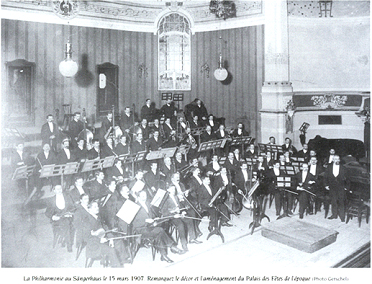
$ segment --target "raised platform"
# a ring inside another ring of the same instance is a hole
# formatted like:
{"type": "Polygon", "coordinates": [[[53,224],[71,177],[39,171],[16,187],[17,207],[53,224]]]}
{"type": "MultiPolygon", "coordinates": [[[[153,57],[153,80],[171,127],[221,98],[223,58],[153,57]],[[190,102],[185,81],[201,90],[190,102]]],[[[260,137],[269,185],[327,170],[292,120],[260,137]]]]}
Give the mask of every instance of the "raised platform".
{"type": "Polygon", "coordinates": [[[263,225],[262,230],[262,236],[289,246],[305,252],[312,253],[336,241],[338,232],[334,230],[325,228],[320,226],[297,220],[293,218],[283,218],[263,225]]]}

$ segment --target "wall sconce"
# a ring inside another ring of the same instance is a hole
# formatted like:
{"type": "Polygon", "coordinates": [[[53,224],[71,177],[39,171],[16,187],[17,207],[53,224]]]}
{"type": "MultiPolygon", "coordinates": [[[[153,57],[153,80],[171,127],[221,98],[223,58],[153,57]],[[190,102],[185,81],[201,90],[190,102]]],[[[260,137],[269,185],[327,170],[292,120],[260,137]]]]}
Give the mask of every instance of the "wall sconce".
{"type": "Polygon", "coordinates": [[[76,74],[78,70],[78,66],[76,62],[72,59],[72,45],[69,40],[68,40],[66,44],[65,57],[65,58],[59,65],[59,70],[62,75],[67,78],[72,77],[76,74]]]}
{"type": "Polygon", "coordinates": [[[209,78],[210,67],[209,67],[208,63],[204,63],[201,67],[201,73],[205,73],[204,72],[206,73],[206,77],[209,78]]]}
{"type": "Polygon", "coordinates": [[[142,78],[143,75],[146,79],[148,76],[148,74],[147,69],[148,69],[144,63],[140,64],[138,68],[139,74],[139,78],[142,78]]]}

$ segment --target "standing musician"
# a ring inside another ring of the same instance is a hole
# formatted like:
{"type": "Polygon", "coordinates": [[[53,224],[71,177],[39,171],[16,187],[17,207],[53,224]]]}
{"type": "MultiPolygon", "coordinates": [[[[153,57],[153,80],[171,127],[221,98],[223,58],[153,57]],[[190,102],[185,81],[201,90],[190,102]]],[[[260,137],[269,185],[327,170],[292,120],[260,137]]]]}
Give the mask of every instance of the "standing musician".
{"type": "Polygon", "coordinates": [[[304,158],[304,160],[307,164],[308,163],[310,159],[310,155],[308,147],[308,145],[309,144],[305,143],[301,146],[303,147],[302,150],[298,151],[297,156],[297,157],[302,158],[304,158]]]}
{"type": "Polygon", "coordinates": [[[99,140],[102,145],[104,145],[106,139],[109,135],[113,128],[113,115],[112,111],[109,111],[104,119],[103,119],[101,127],[99,133],[99,140]]]}
{"type": "Polygon", "coordinates": [[[334,148],[331,148],[329,151],[329,155],[324,159],[323,164],[324,168],[326,168],[331,165],[333,164],[334,156],[335,158],[336,153],[334,148]]]}
{"type": "Polygon", "coordinates": [[[88,151],[85,146],[85,140],[83,137],[79,137],[77,141],[77,146],[73,151],[73,153],[76,159],[76,161],[80,162],[85,161],[88,157],[88,151]]]}
{"type": "Polygon", "coordinates": [[[157,226],[156,216],[150,204],[147,199],[147,193],[144,191],[140,191],[136,194],[138,195],[137,202],[141,207],[134,219],[132,223],[133,229],[134,234],[142,234],[142,239],[149,239],[153,241],[156,249],[160,252],[161,256],[161,261],[165,261],[169,263],[174,262],[167,256],[167,248],[170,248],[173,253],[179,254],[184,252],[178,249],[175,242],[172,238],[168,236],[162,227],[157,226]]]}
{"type": "Polygon", "coordinates": [[[170,118],[171,122],[171,123],[175,123],[176,121],[177,112],[177,108],[176,108],[174,103],[171,98],[169,98],[166,103],[166,104],[161,107],[160,111],[161,115],[165,116],[165,118],[170,118]]]}
{"type": "Polygon", "coordinates": [[[121,117],[120,122],[120,127],[122,131],[128,134],[132,131],[130,131],[134,126],[138,125],[137,119],[136,119],[134,114],[131,111],[130,107],[126,106],[128,107],[125,107],[124,113],[121,117]]]}
{"type": "Polygon", "coordinates": [[[120,137],[119,142],[114,149],[114,152],[118,155],[128,154],[130,149],[129,145],[127,141],[127,137],[129,137],[125,134],[124,134],[120,137]]]}
{"type": "Polygon", "coordinates": [[[162,143],[163,145],[163,140],[160,136],[160,134],[158,130],[154,130],[153,135],[149,140],[148,138],[147,145],[147,149],[150,151],[155,151],[161,149],[162,143]]]}
{"type": "Polygon", "coordinates": [[[148,121],[152,121],[154,117],[155,113],[155,109],[154,105],[151,104],[151,100],[150,99],[146,99],[145,105],[142,106],[141,111],[141,118],[142,120],[145,119],[148,121]]]}
{"type": "Polygon", "coordinates": [[[309,171],[309,167],[307,163],[302,163],[301,167],[301,171],[296,174],[297,191],[299,192],[299,218],[302,219],[304,215],[305,209],[310,213],[308,214],[312,215],[312,212],[310,210],[310,192],[314,193],[312,187],[314,183],[315,185],[315,178],[309,171]]]}
{"type": "MultiPolygon", "coordinates": [[[[313,185],[314,191],[316,195],[315,200],[315,213],[320,211],[320,209],[323,201],[325,209],[326,210],[330,209],[329,208],[329,198],[328,193],[325,189],[323,185],[323,167],[319,164],[316,156],[312,156],[310,159],[309,164],[309,171],[315,178],[316,183],[313,185]]],[[[311,213],[313,208],[309,208],[311,213]]]]}
{"type": "Polygon", "coordinates": [[[160,172],[158,168],[158,164],[156,160],[152,160],[150,163],[150,170],[144,174],[144,180],[146,183],[149,188],[150,186],[150,188],[152,192],[154,196],[158,187],[158,183],[160,180],[160,172]]]}
{"type": "Polygon", "coordinates": [[[280,163],[279,161],[275,161],[272,169],[268,171],[268,178],[270,181],[269,189],[270,193],[274,194],[275,199],[275,203],[276,215],[280,217],[281,208],[283,205],[284,214],[288,216],[288,198],[283,189],[279,189],[277,186],[277,177],[279,176],[283,176],[286,174],[281,170],[280,169],[280,163]]]}
{"type": "Polygon", "coordinates": [[[114,246],[114,240],[107,240],[111,235],[105,233],[107,228],[102,223],[100,214],[100,210],[97,202],[93,201],[88,206],[89,214],[85,220],[84,225],[84,231],[89,232],[87,242],[86,251],[86,255],[87,259],[93,259],[100,258],[104,256],[108,257],[110,265],[113,267],[120,267],[122,266],[117,256],[117,253],[114,246]]]}
{"type": "Polygon", "coordinates": [[[196,104],[194,108],[193,107],[193,112],[194,116],[198,116],[198,117],[200,120],[202,125],[204,125],[207,120],[208,114],[207,110],[204,104],[200,99],[196,98],[194,101],[196,104]]]}
{"type": "Polygon", "coordinates": [[[101,158],[101,154],[100,143],[98,139],[94,139],[92,140],[92,144],[93,148],[88,151],[88,159],[91,160],[95,159],[99,159],[101,158]]]}
{"type": "Polygon", "coordinates": [[[114,150],[114,145],[113,138],[111,137],[107,137],[105,141],[106,141],[105,145],[102,148],[101,154],[100,156],[102,159],[107,157],[114,156],[118,156],[114,150]]]}
{"type": "Polygon", "coordinates": [[[49,144],[51,148],[55,152],[57,152],[57,141],[59,134],[59,129],[57,125],[53,122],[54,119],[52,114],[48,114],[46,118],[47,122],[43,125],[42,126],[41,131],[42,145],[49,144]]]}
{"type": "Polygon", "coordinates": [[[76,142],[80,132],[84,129],[84,123],[80,120],[81,116],[81,113],[79,112],[75,112],[72,120],[69,124],[69,133],[71,141],[71,147],[74,148],[77,146],[77,142],[76,142]]]}
{"type": "Polygon", "coordinates": [[[48,204],[46,209],[45,214],[50,220],[52,224],[53,230],[54,235],[62,238],[61,242],[63,247],[67,245],[68,252],[72,252],[73,236],[74,235],[72,226],[73,214],[72,212],[75,210],[74,202],[68,194],[64,193],[61,185],[56,185],[54,188],[55,195],[48,204]]]}

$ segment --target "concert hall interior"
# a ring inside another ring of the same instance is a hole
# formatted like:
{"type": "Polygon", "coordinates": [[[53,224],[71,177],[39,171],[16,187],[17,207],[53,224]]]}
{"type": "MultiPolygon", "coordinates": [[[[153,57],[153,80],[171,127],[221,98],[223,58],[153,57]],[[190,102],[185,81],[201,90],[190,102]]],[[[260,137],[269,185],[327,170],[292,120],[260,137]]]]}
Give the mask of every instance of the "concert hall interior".
{"type": "Polygon", "coordinates": [[[370,267],[370,1],[356,0],[299,1],[281,0],[222,0],[28,1],[2,0],[1,5],[1,256],[3,268],[48,268],[121,267],[133,272],[144,268],[170,272],[197,271],[202,268],[216,275],[254,267],[297,268],[370,267]]]}

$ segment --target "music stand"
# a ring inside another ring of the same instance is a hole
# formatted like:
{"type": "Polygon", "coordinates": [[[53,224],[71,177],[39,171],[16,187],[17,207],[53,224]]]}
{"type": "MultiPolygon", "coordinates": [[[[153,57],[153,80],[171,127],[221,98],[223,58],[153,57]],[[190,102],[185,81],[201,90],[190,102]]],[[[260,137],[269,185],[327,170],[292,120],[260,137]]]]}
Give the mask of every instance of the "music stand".
{"type": "Polygon", "coordinates": [[[227,141],[227,139],[221,139],[217,140],[209,141],[201,143],[198,149],[198,153],[199,152],[207,151],[212,149],[214,153],[215,148],[223,148],[225,145],[227,141]]]}
{"type": "Polygon", "coordinates": [[[284,170],[287,175],[291,175],[292,176],[296,174],[295,167],[291,165],[287,165],[284,170]]]}
{"type": "Polygon", "coordinates": [[[146,159],[147,160],[154,160],[163,158],[168,157],[172,158],[177,150],[177,147],[173,147],[171,148],[167,148],[155,151],[152,151],[147,154],[146,159]]]}
{"type": "Polygon", "coordinates": [[[44,165],[41,169],[40,178],[46,178],[54,176],[61,176],[61,184],[63,187],[64,181],[64,176],[67,175],[75,174],[78,172],[80,164],[79,162],[74,162],[65,164],[57,165],[44,165]]]}
{"type": "Polygon", "coordinates": [[[230,145],[231,146],[240,146],[241,144],[242,150],[241,154],[243,155],[244,151],[244,145],[249,145],[251,143],[252,139],[251,137],[245,136],[242,136],[238,137],[234,137],[231,142],[230,145]]]}
{"type": "Polygon", "coordinates": [[[128,199],[124,203],[117,213],[116,216],[122,220],[129,225],[130,224],[131,224],[133,220],[140,209],[142,207],[128,199]]]}
{"type": "Polygon", "coordinates": [[[302,122],[304,123],[300,126],[299,131],[303,133],[306,133],[307,129],[309,128],[310,124],[306,122],[302,122]]]}
{"type": "MultiPolygon", "coordinates": [[[[12,180],[16,180],[25,179],[26,189],[26,193],[28,196],[29,190],[29,178],[33,173],[36,166],[36,165],[29,166],[25,165],[26,166],[23,166],[16,168],[12,176],[12,180]]],[[[28,202],[36,192],[36,187],[24,203],[24,205],[28,203],[28,202]]]]}
{"type": "Polygon", "coordinates": [[[257,161],[257,159],[253,158],[246,158],[247,165],[252,167],[257,161]]]}
{"type": "Polygon", "coordinates": [[[292,177],[288,176],[277,176],[276,179],[276,187],[279,188],[290,188],[292,185],[294,181],[293,182],[292,177]]]}
{"type": "Polygon", "coordinates": [[[150,203],[151,205],[156,207],[160,209],[161,208],[162,208],[165,202],[167,197],[169,194],[169,192],[165,190],[159,188],[153,198],[151,202],[150,203]]]}
{"type": "Polygon", "coordinates": [[[161,99],[166,101],[167,100],[172,100],[172,93],[162,93],[161,99]]]}
{"type": "Polygon", "coordinates": [[[278,153],[282,153],[283,152],[282,147],[281,145],[266,144],[266,151],[269,151],[270,153],[274,153],[274,160],[277,160],[278,156],[277,158],[278,153]]]}
{"type": "Polygon", "coordinates": [[[264,152],[265,154],[267,152],[266,148],[266,144],[260,143],[258,143],[259,149],[260,149],[260,153],[264,152]]]}
{"type": "Polygon", "coordinates": [[[300,162],[294,161],[293,160],[292,165],[294,168],[297,174],[300,170],[300,162]]]}
{"type": "Polygon", "coordinates": [[[132,154],[127,154],[119,156],[119,158],[122,157],[123,159],[122,163],[125,164],[131,164],[132,166],[132,177],[134,177],[134,162],[137,155],[136,153],[132,154]]]}
{"type": "Polygon", "coordinates": [[[220,158],[218,162],[220,165],[224,165],[226,161],[227,157],[224,156],[220,158]]]}

